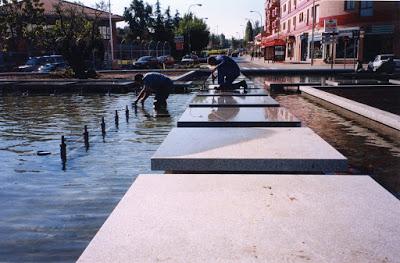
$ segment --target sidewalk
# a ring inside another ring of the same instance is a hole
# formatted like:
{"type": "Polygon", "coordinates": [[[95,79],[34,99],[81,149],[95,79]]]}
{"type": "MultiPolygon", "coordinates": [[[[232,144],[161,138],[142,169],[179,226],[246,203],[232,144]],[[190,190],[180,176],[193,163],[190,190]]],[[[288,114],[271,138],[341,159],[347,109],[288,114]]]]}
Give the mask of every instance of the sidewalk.
{"type": "MultiPolygon", "coordinates": [[[[272,62],[264,61],[264,58],[255,58],[252,62],[250,56],[243,56],[236,60],[243,67],[261,67],[271,69],[322,69],[326,70],[327,69],[331,69],[331,64],[314,64],[313,66],[308,62],[272,62]]],[[[354,69],[353,64],[346,64],[346,66],[343,64],[335,64],[332,69],[354,69]]]]}

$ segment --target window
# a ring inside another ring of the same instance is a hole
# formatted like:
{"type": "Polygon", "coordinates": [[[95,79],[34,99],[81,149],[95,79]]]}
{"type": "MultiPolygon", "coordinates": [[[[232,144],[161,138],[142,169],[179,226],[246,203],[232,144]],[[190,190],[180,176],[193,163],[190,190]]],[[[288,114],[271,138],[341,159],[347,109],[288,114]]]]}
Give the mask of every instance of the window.
{"type": "Polygon", "coordinates": [[[294,9],[296,9],[297,3],[297,1],[295,0],[293,0],[294,5],[293,3],[294,7],[294,9]]]}
{"type": "Polygon", "coordinates": [[[366,1],[364,0],[360,2],[360,15],[363,16],[373,16],[373,1],[366,1]]]}
{"type": "Polygon", "coordinates": [[[286,4],[284,4],[283,7],[283,12],[286,12],[286,4]]]}
{"type": "Polygon", "coordinates": [[[284,21],[283,26],[283,30],[287,29],[286,28],[286,23],[284,21]]]}
{"type": "Polygon", "coordinates": [[[102,36],[104,40],[109,40],[111,36],[110,32],[110,28],[105,26],[100,26],[99,29],[99,31],[102,36]]]}
{"type": "Polygon", "coordinates": [[[311,16],[313,19],[315,13],[315,19],[316,23],[318,23],[319,15],[319,5],[315,5],[311,12],[311,16]]]}
{"type": "Polygon", "coordinates": [[[297,29],[296,28],[296,16],[294,16],[293,19],[293,30],[297,29]]]}
{"type": "Polygon", "coordinates": [[[290,30],[291,26],[291,21],[289,18],[288,23],[288,27],[287,32],[290,32],[291,28],[290,30]]]}
{"type": "Polygon", "coordinates": [[[291,10],[291,0],[288,2],[288,11],[290,14],[291,10]]]}
{"type": "Polygon", "coordinates": [[[309,9],[307,9],[307,17],[306,24],[309,25],[309,21],[310,15],[309,9]]]}
{"type": "Polygon", "coordinates": [[[304,13],[303,12],[299,14],[299,23],[304,21],[304,13]]]}
{"type": "Polygon", "coordinates": [[[345,10],[354,10],[355,8],[355,1],[353,0],[346,0],[344,3],[345,6],[344,7],[345,10]]]}

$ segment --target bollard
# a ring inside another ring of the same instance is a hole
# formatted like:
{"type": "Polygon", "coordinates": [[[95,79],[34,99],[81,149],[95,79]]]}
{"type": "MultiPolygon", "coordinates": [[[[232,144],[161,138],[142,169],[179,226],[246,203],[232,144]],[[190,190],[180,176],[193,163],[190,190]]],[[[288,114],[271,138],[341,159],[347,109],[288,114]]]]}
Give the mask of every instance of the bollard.
{"type": "Polygon", "coordinates": [[[84,139],[84,143],[87,151],[89,147],[89,133],[87,129],[87,125],[85,125],[84,128],[84,134],[83,132],[84,139]]]}
{"type": "Polygon", "coordinates": [[[103,140],[106,134],[106,127],[104,117],[102,117],[101,128],[101,129],[102,134],[103,140]]]}
{"type": "Polygon", "coordinates": [[[118,112],[116,109],[115,114],[115,124],[118,130],[119,123],[119,119],[118,112]]]}
{"type": "Polygon", "coordinates": [[[65,164],[67,160],[67,150],[65,142],[65,137],[63,136],[61,136],[60,153],[61,159],[63,164],[65,164]]]}
{"type": "Polygon", "coordinates": [[[129,112],[130,114],[129,109],[127,105],[125,111],[126,118],[126,122],[129,122],[129,112]]]}

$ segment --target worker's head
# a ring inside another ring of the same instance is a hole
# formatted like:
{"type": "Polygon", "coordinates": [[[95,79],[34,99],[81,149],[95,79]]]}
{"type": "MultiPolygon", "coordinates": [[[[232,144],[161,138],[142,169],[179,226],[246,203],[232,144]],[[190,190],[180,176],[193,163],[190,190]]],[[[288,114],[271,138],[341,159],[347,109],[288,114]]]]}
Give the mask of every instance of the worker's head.
{"type": "Polygon", "coordinates": [[[143,76],[144,78],[143,74],[136,74],[134,78],[134,81],[138,83],[142,83],[143,81],[143,76]]]}
{"type": "Polygon", "coordinates": [[[216,57],[214,56],[210,56],[208,59],[208,64],[212,66],[214,66],[218,64],[217,61],[216,57]]]}

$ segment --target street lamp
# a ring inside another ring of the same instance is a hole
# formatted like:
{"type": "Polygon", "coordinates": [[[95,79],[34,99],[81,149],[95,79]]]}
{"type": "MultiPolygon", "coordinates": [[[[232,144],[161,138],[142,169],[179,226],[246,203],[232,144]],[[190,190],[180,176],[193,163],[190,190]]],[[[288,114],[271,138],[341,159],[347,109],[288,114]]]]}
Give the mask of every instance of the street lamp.
{"type": "MultiPolygon", "coordinates": [[[[190,33],[190,29],[189,27],[188,34],[189,50],[190,55],[191,53],[191,40],[190,33]]],[[[201,4],[193,4],[189,6],[188,10],[188,14],[190,14],[190,10],[191,8],[196,6],[200,7],[203,5],[201,4]]]]}

